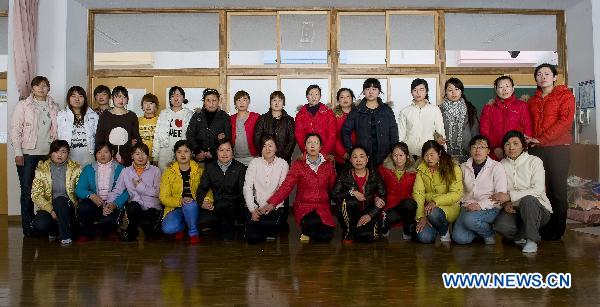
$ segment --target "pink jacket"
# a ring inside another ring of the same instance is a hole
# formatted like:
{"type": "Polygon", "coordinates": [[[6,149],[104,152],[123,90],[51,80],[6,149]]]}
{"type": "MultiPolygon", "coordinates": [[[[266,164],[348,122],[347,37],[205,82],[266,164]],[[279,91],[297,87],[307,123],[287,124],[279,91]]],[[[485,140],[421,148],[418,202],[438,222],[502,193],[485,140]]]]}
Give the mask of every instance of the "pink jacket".
{"type": "MultiPolygon", "coordinates": [[[[32,149],[36,148],[38,124],[38,114],[36,106],[34,104],[33,94],[32,94],[24,100],[18,102],[13,113],[9,131],[11,142],[15,150],[15,156],[22,156],[22,149],[32,149]]],[[[47,100],[49,107],[51,122],[51,127],[50,134],[53,141],[57,138],[57,120],[58,106],[50,96],[47,96],[47,100]]]]}
{"type": "Polygon", "coordinates": [[[502,139],[505,133],[511,130],[517,130],[522,132],[527,136],[532,136],[533,130],[532,121],[528,107],[526,103],[516,98],[514,94],[510,97],[503,101],[497,97],[494,103],[485,105],[482,111],[480,122],[480,134],[487,137],[489,141],[490,150],[493,154],[493,149],[503,146],[502,139]]]}
{"type": "Polygon", "coordinates": [[[507,176],[503,165],[499,162],[488,157],[488,159],[476,178],[472,164],[474,159],[470,158],[465,162],[461,164],[461,168],[463,175],[463,195],[461,200],[462,206],[466,206],[470,203],[478,203],[482,210],[492,209],[501,205],[495,204],[490,198],[492,194],[500,192],[507,193],[507,176]]]}

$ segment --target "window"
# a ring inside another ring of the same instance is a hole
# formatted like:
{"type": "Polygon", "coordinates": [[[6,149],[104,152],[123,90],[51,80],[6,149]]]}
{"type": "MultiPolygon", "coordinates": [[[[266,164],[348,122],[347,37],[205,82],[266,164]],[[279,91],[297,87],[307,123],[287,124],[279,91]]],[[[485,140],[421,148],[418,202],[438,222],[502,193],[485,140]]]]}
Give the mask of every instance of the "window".
{"type": "Polygon", "coordinates": [[[386,25],[385,13],[339,13],[339,64],[386,64],[386,25]]]}
{"type": "Polygon", "coordinates": [[[320,86],[321,90],[321,102],[326,105],[329,103],[330,95],[329,79],[327,77],[317,78],[308,78],[304,79],[292,78],[285,78],[281,77],[281,90],[285,95],[285,111],[294,118],[300,107],[307,104],[306,91],[309,85],[315,84],[320,86]]]}
{"type": "Polygon", "coordinates": [[[235,93],[240,90],[244,90],[250,94],[250,100],[249,111],[264,114],[269,110],[270,104],[269,96],[273,91],[277,90],[277,80],[273,77],[229,77],[229,114],[236,114],[234,98],[235,93]]]}
{"type": "Polygon", "coordinates": [[[395,13],[388,13],[389,45],[389,54],[390,64],[411,65],[415,64],[419,65],[426,64],[436,64],[436,41],[437,37],[435,20],[436,16],[432,14],[426,15],[395,13]]]}
{"type": "Polygon", "coordinates": [[[235,65],[254,66],[273,65],[277,65],[276,26],[277,18],[275,13],[255,13],[252,15],[242,15],[230,13],[229,18],[229,65],[235,65]]]}
{"type": "Polygon", "coordinates": [[[6,72],[8,63],[8,17],[0,17],[0,72],[6,72]]]}
{"type": "Polygon", "coordinates": [[[286,12],[279,12],[280,24],[281,49],[280,52],[281,64],[328,64],[329,34],[329,16],[327,12],[306,12],[302,13],[286,12]]]}

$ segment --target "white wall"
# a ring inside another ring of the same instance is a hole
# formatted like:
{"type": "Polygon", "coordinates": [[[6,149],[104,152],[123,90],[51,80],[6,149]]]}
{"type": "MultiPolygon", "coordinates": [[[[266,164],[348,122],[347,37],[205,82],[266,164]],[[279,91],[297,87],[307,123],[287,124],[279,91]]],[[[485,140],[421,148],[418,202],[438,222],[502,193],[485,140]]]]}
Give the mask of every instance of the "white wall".
{"type": "MultiPolygon", "coordinates": [[[[580,82],[594,79],[594,48],[593,43],[594,32],[592,26],[592,4],[590,0],[585,0],[566,10],[567,57],[569,86],[577,90],[577,84],[580,82]]],[[[583,126],[579,135],[579,143],[593,143],[597,144],[596,121],[595,114],[599,108],[595,108],[589,111],[592,112],[591,122],[588,126],[583,126]]],[[[579,93],[575,92],[576,98],[579,93]]]]}
{"type": "MultiPolygon", "coordinates": [[[[8,215],[20,215],[20,204],[19,199],[20,195],[19,190],[18,179],[14,159],[14,150],[11,145],[7,145],[7,185],[6,190],[8,194],[8,215]]],[[[7,113],[12,114],[19,97],[16,84],[14,64],[13,41],[12,18],[12,14],[9,14],[8,31],[8,60],[7,81],[7,96],[8,100],[7,113]]],[[[8,129],[7,114],[2,114],[0,121],[3,125],[3,129],[8,129]]],[[[9,0],[11,8],[14,2],[13,0],[9,0]]]]}

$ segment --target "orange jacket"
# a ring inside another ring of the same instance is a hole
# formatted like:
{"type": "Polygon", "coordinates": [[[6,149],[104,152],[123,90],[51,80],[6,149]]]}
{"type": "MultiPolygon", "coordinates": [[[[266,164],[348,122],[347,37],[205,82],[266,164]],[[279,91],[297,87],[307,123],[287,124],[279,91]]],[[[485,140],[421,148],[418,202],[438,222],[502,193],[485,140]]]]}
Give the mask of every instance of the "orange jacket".
{"type": "Polygon", "coordinates": [[[539,88],[533,97],[528,100],[529,108],[532,117],[533,125],[533,137],[540,141],[540,146],[550,146],[572,144],[572,138],[571,134],[574,117],[575,107],[575,97],[566,85],[559,85],[554,87],[553,91],[545,97],[542,97],[542,92],[539,88]]]}

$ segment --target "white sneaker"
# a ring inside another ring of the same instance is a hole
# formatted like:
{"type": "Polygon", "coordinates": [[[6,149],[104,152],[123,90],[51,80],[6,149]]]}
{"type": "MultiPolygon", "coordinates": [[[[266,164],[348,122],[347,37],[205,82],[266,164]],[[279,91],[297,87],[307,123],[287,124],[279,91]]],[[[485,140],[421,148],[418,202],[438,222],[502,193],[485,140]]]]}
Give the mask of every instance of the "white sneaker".
{"type": "Polygon", "coordinates": [[[527,240],[526,242],[526,239],[521,239],[519,240],[515,240],[514,243],[518,245],[522,245],[526,244],[527,240]]]}
{"type": "Polygon", "coordinates": [[[537,243],[533,241],[529,240],[527,240],[527,242],[523,248],[522,251],[524,253],[536,253],[538,248],[537,243]]]}
{"type": "Polygon", "coordinates": [[[68,246],[72,244],[72,239],[68,238],[69,239],[64,239],[60,241],[61,246],[68,246]]]}
{"type": "Polygon", "coordinates": [[[276,239],[276,237],[272,236],[267,236],[266,239],[266,241],[275,241],[276,239]]]}
{"type": "Polygon", "coordinates": [[[309,237],[303,234],[301,234],[300,239],[301,242],[307,242],[311,239],[309,237]]]}
{"type": "Polygon", "coordinates": [[[403,233],[402,235],[402,239],[405,240],[410,240],[412,239],[411,235],[408,235],[403,233]]]}
{"type": "Polygon", "coordinates": [[[446,234],[442,236],[440,236],[440,240],[443,242],[451,242],[451,237],[450,230],[448,230],[446,234]]]}
{"type": "Polygon", "coordinates": [[[48,235],[48,239],[51,243],[52,242],[56,240],[56,236],[54,235],[48,235]]]}
{"type": "Polygon", "coordinates": [[[495,245],[495,238],[492,234],[492,236],[485,238],[484,239],[485,244],[488,245],[495,245]]]}

